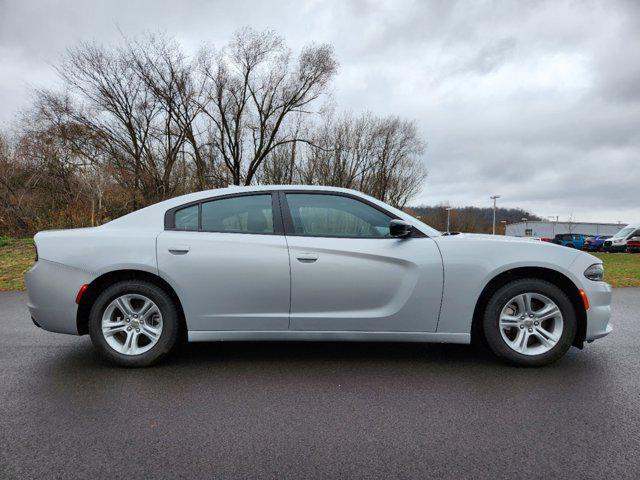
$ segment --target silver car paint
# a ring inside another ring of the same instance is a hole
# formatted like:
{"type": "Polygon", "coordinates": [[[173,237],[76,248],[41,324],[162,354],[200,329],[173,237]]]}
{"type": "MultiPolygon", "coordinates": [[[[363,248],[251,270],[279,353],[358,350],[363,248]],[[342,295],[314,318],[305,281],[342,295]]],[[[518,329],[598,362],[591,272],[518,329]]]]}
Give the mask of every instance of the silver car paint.
{"type": "Polygon", "coordinates": [[[587,341],[608,334],[611,291],[606,283],[589,281],[583,275],[584,269],[600,260],[586,253],[547,243],[506,237],[468,234],[444,236],[405,213],[355,191],[330,187],[263,186],[205,191],[174,198],[140,210],[96,228],[40,232],[34,237],[41,259],[27,272],[28,305],[32,315],[42,328],[56,332],[77,334],[75,297],[81,286],[108,272],[127,269],[140,270],[161,276],[175,289],[186,312],[190,340],[291,339],[392,339],[468,343],[473,310],[483,287],[495,276],[509,269],[525,266],[535,266],[553,269],[565,275],[587,293],[591,306],[588,312],[587,341]],[[196,200],[245,191],[283,190],[287,189],[348,192],[384,207],[425,233],[430,238],[356,240],[267,235],[221,234],[198,232],[170,232],[164,230],[164,214],[168,209],[196,200]],[[318,262],[301,264],[296,256],[301,253],[318,254],[318,262]],[[170,255],[168,248],[189,245],[189,254],[181,256],[170,255]],[[221,248],[214,253],[204,248],[211,240],[221,248]],[[183,268],[180,262],[187,258],[194,258],[183,268]],[[290,287],[293,297],[288,301],[286,292],[290,287]],[[293,282],[288,278],[290,261],[293,282]],[[286,307],[291,301],[291,316],[286,307]]]}
{"type": "Polygon", "coordinates": [[[287,330],[289,322],[290,287],[289,259],[285,238],[281,235],[261,235],[230,233],[164,231],[158,237],[157,244],[159,275],[174,287],[182,303],[189,330],[287,330]],[[170,249],[189,248],[188,254],[171,254],[170,249]]]}
{"type": "Polygon", "coordinates": [[[290,254],[291,272],[291,319],[290,326],[291,330],[332,331],[380,331],[435,332],[442,294],[443,271],[440,253],[432,238],[395,239],[391,238],[369,239],[355,239],[291,236],[287,236],[290,254]],[[314,259],[311,264],[304,258],[310,255],[314,259]]]}

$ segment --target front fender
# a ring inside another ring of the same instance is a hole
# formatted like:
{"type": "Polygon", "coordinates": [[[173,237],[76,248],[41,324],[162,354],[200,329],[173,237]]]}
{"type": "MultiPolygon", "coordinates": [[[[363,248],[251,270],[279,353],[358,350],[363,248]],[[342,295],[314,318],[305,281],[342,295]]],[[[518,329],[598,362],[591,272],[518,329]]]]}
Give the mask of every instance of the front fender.
{"type": "Polygon", "coordinates": [[[458,235],[449,237],[438,237],[437,241],[442,254],[444,269],[444,281],[442,307],[437,329],[438,332],[453,333],[470,333],[474,311],[478,300],[485,287],[493,278],[507,271],[524,267],[535,267],[553,270],[568,277],[572,281],[577,284],[577,277],[572,273],[570,268],[578,255],[585,255],[580,251],[546,243],[489,236],[458,235]]]}

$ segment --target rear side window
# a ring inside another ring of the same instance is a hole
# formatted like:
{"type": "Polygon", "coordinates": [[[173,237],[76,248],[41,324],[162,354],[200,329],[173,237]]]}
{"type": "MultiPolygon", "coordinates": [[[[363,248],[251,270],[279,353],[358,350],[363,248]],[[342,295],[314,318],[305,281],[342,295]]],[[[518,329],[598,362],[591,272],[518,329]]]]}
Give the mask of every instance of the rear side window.
{"type": "Polygon", "coordinates": [[[368,238],[389,237],[389,223],[392,218],[373,207],[357,200],[343,196],[320,194],[286,194],[287,202],[292,218],[294,230],[297,235],[341,237],[363,237],[368,238]]]}
{"type": "Polygon", "coordinates": [[[177,210],[174,217],[175,229],[179,230],[194,231],[198,231],[198,205],[196,204],[177,210]]]}
{"type": "Polygon", "coordinates": [[[201,223],[202,231],[248,233],[274,233],[272,203],[271,193],[266,195],[252,195],[215,200],[202,203],[201,223]]]}

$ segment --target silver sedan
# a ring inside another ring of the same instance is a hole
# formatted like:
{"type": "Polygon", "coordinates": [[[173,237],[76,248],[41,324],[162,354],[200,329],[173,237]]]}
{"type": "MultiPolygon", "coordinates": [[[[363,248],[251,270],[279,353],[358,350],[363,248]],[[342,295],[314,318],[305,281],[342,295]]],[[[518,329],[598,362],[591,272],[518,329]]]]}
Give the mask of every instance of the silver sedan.
{"type": "Polygon", "coordinates": [[[484,343],[501,359],[517,365],[541,366],[559,359],[572,346],[580,347],[609,333],[611,289],[603,279],[603,263],[589,254],[547,243],[499,236],[465,234],[444,235],[406,213],[356,191],[337,188],[302,186],[234,187],[194,193],[155,204],[95,228],[39,232],[35,237],[37,261],[27,273],[28,304],[34,324],[49,331],[77,335],[89,334],[97,350],[108,359],[122,366],[148,366],[166,355],[180,341],[283,340],[317,340],[484,343]]]}

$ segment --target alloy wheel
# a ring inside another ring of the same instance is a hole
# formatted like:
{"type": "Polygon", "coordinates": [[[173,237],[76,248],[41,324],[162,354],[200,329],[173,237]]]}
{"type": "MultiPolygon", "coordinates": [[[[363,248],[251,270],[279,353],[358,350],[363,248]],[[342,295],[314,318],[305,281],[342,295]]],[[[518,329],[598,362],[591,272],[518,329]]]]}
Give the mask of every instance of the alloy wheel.
{"type": "Polygon", "coordinates": [[[156,345],[162,333],[163,325],[162,315],[157,305],[146,296],[138,294],[125,294],[114,299],[106,308],[103,314],[101,323],[103,336],[110,347],[119,353],[126,355],[139,355],[148,351],[156,345]]]}
{"type": "Polygon", "coordinates": [[[538,293],[529,292],[517,295],[507,302],[501,311],[499,321],[500,332],[504,341],[512,350],[524,355],[538,355],[546,353],[556,346],[562,335],[564,325],[561,311],[555,302],[549,298],[538,293]]]}

